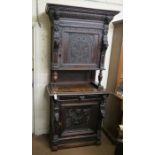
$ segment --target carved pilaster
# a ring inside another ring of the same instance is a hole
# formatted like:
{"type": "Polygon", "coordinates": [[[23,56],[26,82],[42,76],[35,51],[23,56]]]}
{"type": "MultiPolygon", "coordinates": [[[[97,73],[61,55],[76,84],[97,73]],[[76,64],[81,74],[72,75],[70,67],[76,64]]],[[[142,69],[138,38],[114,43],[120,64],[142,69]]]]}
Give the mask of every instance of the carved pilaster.
{"type": "Polygon", "coordinates": [[[58,49],[59,48],[60,40],[60,30],[59,21],[55,20],[54,23],[54,49],[58,49]]]}
{"type": "Polygon", "coordinates": [[[108,40],[107,36],[108,32],[108,26],[110,26],[106,24],[105,26],[104,24],[104,28],[103,41],[103,52],[105,53],[106,50],[108,46],[108,40]]]}
{"type": "Polygon", "coordinates": [[[59,126],[55,125],[58,120],[59,120],[59,116],[57,114],[59,110],[59,105],[55,102],[53,97],[50,97],[50,131],[51,131],[50,133],[50,137],[52,150],[56,150],[58,149],[59,137],[58,132],[59,134],[58,129],[58,127],[59,126]]]}
{"type": "Polygon", "coordinates": [[[53,103],[54,107],[53,105],[54,109],[54,112],[53,110],[54,116],[53,114],[54,118],[54,129],[52,141],[52,150],[57,150],[58,148],[59,137],[60,131],[60,124],[59,126],[60,118],[59,103],[57,101],[53,100],[54,104],[53,103]]]}
{"type": "Polygon", "coordinates": [[[110,21],[108,17],[104,18],[104,25],[103,34],[102,43],[101,56],[100,65],[100,69],[104,70],[102,69],[104,69],[104,64],[105,54],[108,47],[108,39],[107,35],[108,33],[109,23],[110,21]]]}
{"type": "Polygon", "coordinates": [[[108,35],[107,37],[108,33],[109,23],[112,19],[112,17],[108,16],[106,16],[103,21],[104,23],[103,35],[102,44],[101,54],[100,63],[100,70],[98,78],[99,81],[98,85],[98,89],[103,89],[103,87],[101,87],[101,82],[103,78],[102,71],[105,70],[104,65],[105,54],[108,47],[108,35]]]}
{"type": "Polygon", "coordinates": [[[106,16],[104,19],[104,25],[103,38],[103,49],[104,55],[108,47],[108,35],[107,37],[108,34],[109,24],[113,17],[109,16],[106,16]]]}
{"type": "Polygon", "coordinates": [[[58,20],[60,17],[60,13],[59,9],[54,9],[54,11],[53,15],[55,20],[58,20]]]}

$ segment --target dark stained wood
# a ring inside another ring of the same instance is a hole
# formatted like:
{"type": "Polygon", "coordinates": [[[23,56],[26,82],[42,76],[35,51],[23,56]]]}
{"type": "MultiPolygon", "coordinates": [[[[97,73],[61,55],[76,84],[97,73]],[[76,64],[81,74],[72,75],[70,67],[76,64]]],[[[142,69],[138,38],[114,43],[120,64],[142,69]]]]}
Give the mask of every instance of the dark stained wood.
{"type": "MultiPolygon", "coordinates": [[[[73,84],[78,83],[90,83],[90,82],[95,80],[95,71],[87,70],[88,71],[84,70],[80,71],[82,70],[75,71],[77,70],[57,70],[57,83],[75,83],[73,84]]],[[[52,76],[52,79],[51,79],[54,83],[54,76],[52,76]]],[[[54,74],[55,71],[52,71],[52,75],[55,75],[54,74]]]]}
{"type": "Polygon", "coordinates": [[[51,83],[48,85],[47,90],[50,97],[50,145],[54,151],[60,148],[67,147],[80,146],[92,144],[101,144],[101,122],[105,115],[105,104],[108,97],[109,93],[105,91],[101,85],[102,78],[105,78],[102,74],[106,50],[108,46],[107,37],[109,23],[118,12],[114,11],[110,11],[68,6],[51,4],[46,4],[46,12],[50,19],[52,32],[51,36],[51,51],[52,55],[51,60],[51,83]],[[99,78],[99,83],[95,84],[95,78],[96,70],[100,70],[99,78]]]}

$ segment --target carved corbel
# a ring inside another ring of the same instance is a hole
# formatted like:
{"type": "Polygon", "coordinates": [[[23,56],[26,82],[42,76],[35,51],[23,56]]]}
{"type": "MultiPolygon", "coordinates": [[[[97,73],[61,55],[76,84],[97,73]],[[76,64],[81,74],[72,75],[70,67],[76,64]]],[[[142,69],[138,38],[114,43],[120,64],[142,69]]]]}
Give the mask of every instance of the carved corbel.
{"type": "Polygon", "coordinates": [[[104,26],[103,39],[103,49],[105,52],[108,46],[108,40],[107,36],[109,27],[109,24],[113,17],[108,16],[104,18],[104,26]]]}
{"type": "Polygon", "coordinates": [[[111,16],[106,16],[104,19],[104,24],[109,25],[110,21],[114,18],[111,16]]]}
{"type": "Polygon", "coordinates": [[[58,20],[60,18],[60,14],[59,10],[55,9],[54,8],[54,12],[53,15],[55,20],[58,20]]]}

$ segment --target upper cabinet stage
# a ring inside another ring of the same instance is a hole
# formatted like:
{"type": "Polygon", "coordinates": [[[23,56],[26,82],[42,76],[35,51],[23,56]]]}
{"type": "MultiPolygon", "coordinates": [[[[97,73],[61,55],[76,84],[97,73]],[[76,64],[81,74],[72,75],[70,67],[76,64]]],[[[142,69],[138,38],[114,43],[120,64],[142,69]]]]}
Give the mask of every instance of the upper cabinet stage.
{"type": "Polygon", "coordinates": [[[46,4],[46,12],[50,18],[52,30],[51,34],[52,44],[52,62],[51,69],[54,70],[94,70],[103,69],[104,58],[105,56],[105,52],[108,46],[107,38],[108,28],[109,23],[112,19],[114,15],[118,13],[117,11],[112,11],[92,9],[78,7],[58,5],[52,4],[46,4]]]}

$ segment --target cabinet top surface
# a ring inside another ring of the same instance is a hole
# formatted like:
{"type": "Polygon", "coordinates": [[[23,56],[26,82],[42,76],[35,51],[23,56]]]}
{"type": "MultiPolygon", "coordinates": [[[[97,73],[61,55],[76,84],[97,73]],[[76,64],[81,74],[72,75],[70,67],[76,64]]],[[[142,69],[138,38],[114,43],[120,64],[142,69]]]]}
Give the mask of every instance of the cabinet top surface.
{"type": "Polygon", "coordinates": [[[98,90],[97,87],[96,87],[91,84],[86,83],[88,84],[83,84],[67,85],[60,85],[58,86],[57,84],[56,88],[52,86],[52,88],[50,85],[47,87],[49,95],[52,96],[56,93],[56,94],[61,95],[76,95],[74,94],[79,95],[94,94],[105,94],[110,93],[104,90],[98,90]]]}

